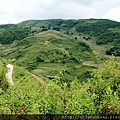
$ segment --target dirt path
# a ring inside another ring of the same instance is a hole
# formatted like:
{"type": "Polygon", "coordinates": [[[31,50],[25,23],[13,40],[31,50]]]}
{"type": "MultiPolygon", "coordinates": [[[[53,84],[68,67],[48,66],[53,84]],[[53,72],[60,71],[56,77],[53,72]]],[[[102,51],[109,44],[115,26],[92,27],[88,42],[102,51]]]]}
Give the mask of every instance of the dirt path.
{"type": "Polygon", "coordinates": [[[94,61],[85,61],[84,60],[83,65],[85,65],[93,67],[99,68],[99,65],[94,63],[94,61]]]}
{"type": "Polygon", "coordinates": [[[39,81],[40,81],[40,82],[43,86],[45,84],[45,80],[44,82],[43,79],[36,75],[32,73],[27,71],[28,74],[30,74],[39,81]]]}

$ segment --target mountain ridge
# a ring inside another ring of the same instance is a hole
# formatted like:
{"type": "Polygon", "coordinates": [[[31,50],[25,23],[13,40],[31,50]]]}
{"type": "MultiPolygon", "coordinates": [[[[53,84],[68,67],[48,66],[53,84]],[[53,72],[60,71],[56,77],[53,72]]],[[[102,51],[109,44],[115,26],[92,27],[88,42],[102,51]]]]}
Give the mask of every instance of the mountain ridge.
{"type": "Polygon", "coordinates": [[[98,65],[95,65],[97,62],[95,55],[99,56],[101,60],[106,60],[109,56],[107,55],[111,55],[113,54],[118,57],[115,58],[119,64],[120,60],[119,55],[120,53],[119,41],[120,31],[120,23],[118,22],[113,21],[105,19],[81,19],[77,20],[69,19],[71,20],[55,19],[50,19],[48,20],[32,20],[24,21],[18,24],[14,25],[5,25],[1,27],[0,28],[1,39],[0,40],[7,41],[1,45],[1,49],[0,56],[7,59],[16,59],[15,63],[21,66],[33,71],[39,75],[41,76],[42,74],[46,76],[45,74],[50,73],[48,76],[53,76],[57,73],[58,69],[58,68],[53,65],[58,64],[60,64],[60,68],[66,64],[70,67],[69,63],[73,65],[73,67],[70,71],[74,68],[74,66],[82,66],[82,63],[88,67],[88,63],[92,63],[91,67],[95,67],[98,65]],[[47,71],[45,73],[46,65],[44,64],[50,64],[47,71]],[[52,65],[55,67],[54,72],[48,70],[51,69],[52,65]],[[10,37],[11,41],[10,43],[8,38],[10,37]],[[43,65],[43,68],[39,67],[43,65]],[[3,36],[6,34],[6,37],[3,36]],[[22,37],[20,36],[23,35],[22,37]]]}
{"type": "Polygon", "coordinates": [[[58,115],[58,119],[69,118],[73,117],[69,115],[75,115],[74,118],[76,118],[76,115],[83,114],[82,118],[89,115],[90,115],[91,119],[93,114],[93,120],[96,116],[103,118],[110,118],[117,118],[120,113],[120,92],[120,68],[118,63],[120,63],[120,58],[119,54],[120,46],[119,47],[120,41],[120,28],[119,24],[113,21],[107,20],[97,20],[93,19],[76,21],[77,20],[67,20],[69,21],[58,19],[60,20],[51,20],[39,22],[34,21],[34,24],[29,21],[25,22],[24,26],[16,25],[7,25],[0,27],[0,107],[0,114],[1,114],[0,118],[6,119],[11,117],[12,113],[12,119],[24,118],[25,119],[32,119],[41,118],[40,114],[43,115],[42,118],[48,119],[54,116],[54,114],[59,114],[64,116],[60,117],[58,115]],[[6,80],[5,75],[7,71],[6,64],[11,64],[14,66],[12,79],[13,78],[14,85],[10,86],[6,80]],[[41,84],[36,78],[45,81],[41,81],[44,85],[41,84]],[[25,27],[25,24],[30,25],[25,27]]]}

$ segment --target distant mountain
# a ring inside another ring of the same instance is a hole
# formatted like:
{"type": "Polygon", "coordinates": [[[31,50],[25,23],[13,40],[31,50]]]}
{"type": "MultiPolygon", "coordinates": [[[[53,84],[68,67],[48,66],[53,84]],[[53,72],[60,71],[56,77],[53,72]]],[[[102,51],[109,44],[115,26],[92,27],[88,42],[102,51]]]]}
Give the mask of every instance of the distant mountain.
{"type": "MultiPolygon", "coordinates": [[[[15,119],[22,116],[27,119],[31,116],[30,120],[38,117],[35,115],[30,116],[29,114],[47,114],[48,116],[45,115],[45,119],[47,118],[51,118],[50,114],[66,114],[65,118],[71,114],[73,115],[80,114],[89,115],[87,114],[95,115],[99,115],[108,117],[109,114],[114,117],[120,114],[120,93],[120,27],[120,23],[114,21],[103,19],[87,19],[73,20],[52,19],[48,20],[32,20],[24,21],[18,24],[14,24],[0,25],[0,106],[0,110],[1,118],[14,117],[8,115],[12,114],[16,114],[15,119]],[[14,84],[13,86],[10,86],[6,80],[6,74],[7,70],[6,65],[10,63],[14,66],[12,77],[14,84]],[[37,80],[42,80],[43,85],[37,80]],[[115,56],[110,56],[113,54],[115,56]],[[28,116],[24,115],[28,114],[28,116]]],[[[61,118],[56,116],[53,118],[61,118]]]]}
{"type": "Polygon", "coordinates": [[[73,34],[76,35],[77,34],[87,36],[88,39],[91,38],[95,40],[96,44],[100,45],[109,44],[110,44],[106,51],[106,54],[110,55],[114,54],[118,56],[120,55],[120,33],[120,23],[118,22],[105,19],[85,19],[73,20],[53,19],[49,19],[47,20],[30,20],[24,21],[16,25],[12,24],[2,25],[0,27],[0,43],[2,43],[4,44],[13,42],[15,40],[19,40],[29,36],[33,33],[38,33],[42,31],[51,30],[56,30],[66,34],[73,35],[73,34]]]}
{"type": "Polygon", "coordinates": [[[25,38],[12,44],[12,45],[7,52],[5,48],[1,54],[1,56],[6,58],[7,59],[16,59],[16,63],[19,65],[24,67],[30,70],[34,70],[36,69],[42,64],[46,63],[46,64],[50,63],[57,64],[73,64],[82,64],[82,61],[85,61],[94,60],[95,58],[91,48],[85,43],[75,39],[74,37],[52,30],[47,30],[49,31],[41,32],[30,37],[25,38]]]}
{"type": "Polygon", "coordinates": [[[27,26],[43,28],[43,30],[51,29],[63,32],[63,33],[70,34],[70,35],[73,34],[79,33],[79,35],[82,34],[87,35],[89,39],[90,38],[95,38],[96,44],[101,45],[105,45],[110,43],[110,45],[106,51],[106,54],[111,55],[113,54],[117,56],[120,56],[120,23],[118,22],[105,19],[86,19],[76,20],[72,20],[52,19],[54,20],[32,21],[26,21],[19,24],[19,25],[23,26],[23,25],[27,26]]]}
{"type": "MultiPolygon", "coordinates": [[[[82,65],[85,66],[87,65],[84,72],[85,73],[91,69],[91,67],[96,67],[96,59],[95,55],[97,52],[98,56],[103,56],[99,59],[105,59],[106,55],[110,55],[114,54],[116,56],[120,56],[120,23],[118,22],[105,19],[86,19],[72,20],[54,19],[50,19],[48,20],[30,20],[24,21],[18,24],[16,24],[0,25],[0,41],[1,45],[0,52],[0,57],[8,59],[16,59],[15,63],[32,71],[37,74],[41,74],[45,75],[48,74],[48,76],[54,76],[58,71],[58,68],[66,65],[70,68],[67,73],[74,73],[73,77],[74,76],[80,77],[80,75],[76,75],[78,71],[82,65]],[[53,65],[54,70],[52,71],[51,72],[52,66],[53,65]],[[46,63],[48,68],[46,73],[46,63]],[[55,65],[60,65],[57,69],[55,65]],[[70,67],[70,63],[73,67],[74,68],[71,68],[70,67]],[[70,72],[75,68],[74,72],[70,72]]],[[[119,62],[120,62],[120,58],[118,57],[115,59],[119,62]]]]}

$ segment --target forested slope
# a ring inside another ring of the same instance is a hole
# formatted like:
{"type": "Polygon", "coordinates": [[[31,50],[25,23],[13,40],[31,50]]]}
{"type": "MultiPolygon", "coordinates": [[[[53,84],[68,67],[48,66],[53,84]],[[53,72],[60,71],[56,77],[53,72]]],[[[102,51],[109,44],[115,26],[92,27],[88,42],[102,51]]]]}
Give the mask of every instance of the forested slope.
{"type": "Polygon", "coordinates": [[[120,55],[120,23],[114,21],[103,19],[87,19],[73,20],[52,19],[48,20],[31,20],[25,21],[15,25],[14,24],[0,25],[0,96],[0,113],[3,114],[79,114],[102,115],[107,114],[116,115],[120,115],[120,67],[119,69],[120,61],[119,57],[120,55]],[[5,66],[9,63],[14,65],[13,77],[14,85],[10,86],[7,82],[5,76],[7,70],[5,66]],[[46,83],[43,85],[26,71],[33,73],[41,77],[46,83]],[[116,57],[111,56],[112,54],[116,57]]]}
{"type": "Polygon", "coordinates": [[[101,67],[93,73],[93,77],[86,82],[84,82],[80,83],[76,78],[72,81],[64,81],[62,78],[63,74],[64,76],[65,69],[62,69],[59,74],[55,76],[55,78],[43,85],[37,80],[31,76],[19,67],[18,66],[14,66],[15,68],[13,74],[13,78],[14,84],[13,86],[7,85],[9,84],[5,82],[4,74],[5,76],[5,64],[7,64],[7,62],[1,62],[0,60],[0,70],[1,68],[0,75],[1,84],[0,89],[0,105],[1,105],[0,109],[0,113],[3,114],[57,114],[80,114],[101,115],[111,114],[110,115],[120,114],[120,82],[119,84],[120,76],[120,69],[113,59],[110,60],[103,63],[105,64],[100,65],[101,67]]]}

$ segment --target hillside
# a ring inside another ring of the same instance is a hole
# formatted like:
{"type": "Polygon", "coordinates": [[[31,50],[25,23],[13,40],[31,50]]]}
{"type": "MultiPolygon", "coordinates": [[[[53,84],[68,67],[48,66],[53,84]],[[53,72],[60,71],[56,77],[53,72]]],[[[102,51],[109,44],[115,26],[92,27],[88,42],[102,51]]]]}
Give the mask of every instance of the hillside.
{"type": "Polygon", "coordinates": [[[32,20],[24,21],[20,23],[15,25],[13,24],[1,25],[0,28],[0,57],[7,59],[14,59],[16,64],[44,78],[53,79],[55,75],[60,71],[58,69],[67,68],[66,76],[65,79],[73,80],[76,77],[82,81],[84,77],[86,79],[91,76],[91,72],[98,67],[99,62],[96,57],[99,57],[100,60],[104,60],[111,57],[110,55],[114,54],[116,57],[116,62],[120,63],[119,51],[120,51],[119,43],[120,27],[120,23],[114,21],[103,19],[87,19],[73,20],[51,19],[49,20],[32,20]]]}
{"type": "MultiPolygon", "coordinates": [[[[48,81],[43,85],[35,78],[33,77],[20,67],[14,64],[13,79],[14,84],[13,86],[9,85],[5,79],[6,67],[5,67],[7,64],[13,62],[11,61],[0,61],[0,107],[0,114],[16,114],[15,118],[13,119],[17,119],[20,114],[22,118],[31,120],[36,119],[36,116],[25,116],[23,115],[36,114],[51,114],[49,115],[60,114],[66,115],[70,114],[75,115],[81,114],[88,115],[97,115],[99,114],[103,116],[104,115],[119,115],[120,113],[120,88],[119,83],[120,73],[120,69],[117,65],[113,58],[112,59],[101,64],[100,65],[99,69],[94,72],[92,77],[86,82],[79,82],[79,80],[75,78],[71,81],[66,81],[62,78],[64,75],[65,71],[64,69],[60,70],[60,74],[56,75],[54,79],[52,81],[48,81]]],[[[1,118],[7,117],[3,115],[1,118]]]]}
{"type": "Polygon", "coordinates": [[[106,50],[105,48],[105,54],[110,55],[115,54],[113,55],[120,56],[120,47],[119,43],[120,39],[120,23],[118,22],[105,19],[89,19],[71,20],[54,19],[52,20],[45,20],[41,21],[39,20],[35,20],[25,21],[19,24],[21,26],[29,26],[34,27],[41,28],[45,30],[48,29],[52,29],[63,32],[64,33],[71,35],[75,34],[80,35],[82,35],[85,39],[89,40],[90,38],[95,40],[95,43],[99,45],[108,45],[107,48],[106,50]]]}
{"type": "MultiPolygon", "coordinates": [[[[76,115],[80,114],[95,115],[115,115],[120,114],[120,47],[119,45],[120,41],[120,23],[114,21],[103,19],[87,19],[73,20],[51,19],[49,20],[32,20],[24,21],[18,24],[12,24],[0,25],[0,97],[0,114],[14,114],[18,115],[25,114],[61,114],[66,115],[71,114],[76,115]],[[14,68],[13,73],[13,79],[14,85],[9,85],[5,77],[7,70],[6,66],[8,63],[13,64],[14,68]],[[113,58],[112,53],[114,56],[113,58]]],[[[30,118],[26,118],[32,120],[34,116],[30,118]]]]}
{"type": "MultiPolygon", "coordinates": [[[[11,45],[11,47],[10,49],[7,45],[8,48],[3,50],[1,54],[1,56],[7,59],[13,59],[17,60],[15,62],[16,64],[25,68],[31,71],[40,76],[46,76],[51,79],[51,77],[54,77],[59,71],[62,67],[68,67],[67,79],[74,79],[74,77],[79,77],[80,79],[81,73],[80,76],[78,72],[79,72],[82,65],[82,61],[93,61],[94,63],[95,57],[92,51],[92,50],[88,45],[81,41],[77,40],[73,37],[59,32],[54,30],[49,30],[47,31],[38,33],[34,35],[21,40],[11,45]],[[79,66],[78,68],[75,66],[79,66]],[[74,68],[74,73],[73,71],[74,68]]],[[[88,70],[86,66],[83,66],[82,69],[86,69],[84,74],[88,71],[91,71],[92,67],[88,70]]]]}
{"type": "Polygon", "coordinates": [[[5,44],[5,42],[11,43],[16,40],[20,40],[24,38],[35,34],[44,31],[51,30],[55,30],[61,32],[70,36],[74,35],[75,36],[80,36],[87,40],[90,40],[95,43],[94,46],[97,45],[105,47],[104,54],[111,55],[113,54],[117,56],[120,56],[119,37],[120,39],[120,23],[118,22],[105,19],[87,19],[71,20],[54,19],[51,19],[47,20],[32,20],[24,21],[18,24],[14,25],[15,24],[0,25],[0,43],[5,44]]]}

